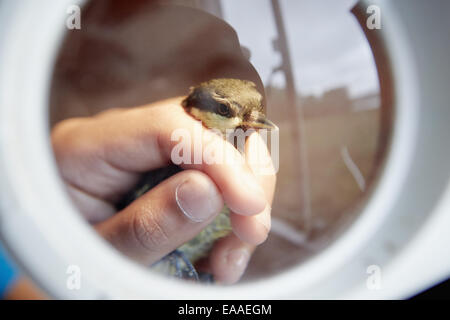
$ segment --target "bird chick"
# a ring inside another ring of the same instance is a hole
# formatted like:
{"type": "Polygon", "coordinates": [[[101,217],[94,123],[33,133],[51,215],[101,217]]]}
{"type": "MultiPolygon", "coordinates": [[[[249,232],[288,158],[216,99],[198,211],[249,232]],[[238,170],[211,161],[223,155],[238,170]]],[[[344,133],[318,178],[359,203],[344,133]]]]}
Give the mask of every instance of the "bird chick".
{"type": "Polygon", "coordinates": [[[200,84],[199,86],[191,88],[190,94],[182,103],[186,111],[195,118],[201,121],[207,127],[211,129],[218,129],[224,134],[229,130],[234,130],[238,128],[245,130],[249,128],[260,129],[258,128],[273,129],[278,127],[265,117],[262,100],[262,96],[258,91],[255,84],[251,81],[235,79],[225,79],[214,79],[200,84]]]}
{"type": "MultiPolygon", "coordinates": [[[[210,80],[190,89],[190,93],[182,102],[185,111],[196,119],[201,121],[206,128],[219,130],[226,138],[226,134],[241,127],[244,131],[250,128],[257,129],[277,129],[276,125],[267,119],[264,112],[262,95],[258,91],[255,84],[250,81],[224,78],[210,80]]],[[[229,218],[229,209],[225,206],[217,217],[193,239],[159,261],[153,266],[155,270],[182,278],[193,279],[198,279],[198,275],[193,265],[197,260],[207,255],[216,240],[227,235],[232,230],[229,218]]],[[[182,169],[173,165],[170,167],[152,171],[145,176],[141,185],[132,194],[125,204],[129,203],[150,189],[161,181],[178,172],[182,169]]]]}

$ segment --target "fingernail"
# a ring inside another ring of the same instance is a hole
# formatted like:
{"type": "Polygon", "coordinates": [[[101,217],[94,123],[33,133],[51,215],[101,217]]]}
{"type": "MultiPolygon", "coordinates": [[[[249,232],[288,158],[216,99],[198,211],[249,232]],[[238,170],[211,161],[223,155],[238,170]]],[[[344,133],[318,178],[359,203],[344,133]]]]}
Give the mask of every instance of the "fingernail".
{"type": "Polygon", "coordinates": [[[216,187],[213,183],[202,177],[202,178],[199,177],[194,179],[190,179],[177,186],[175,193],[176,202],[180,209],[186,217],[195,222],[203,222],[219,212],[223,206],[223,202],[219,193],[216,187]]]}
{"type": "Polygon", "coordinates": [[[242,275],[246,268],[250,257],[250,253],[245,249],[235,249],[230,251],[227,255],[227,263],[229,267],[233,269],[236,274],[240,277],[242,275]]]}

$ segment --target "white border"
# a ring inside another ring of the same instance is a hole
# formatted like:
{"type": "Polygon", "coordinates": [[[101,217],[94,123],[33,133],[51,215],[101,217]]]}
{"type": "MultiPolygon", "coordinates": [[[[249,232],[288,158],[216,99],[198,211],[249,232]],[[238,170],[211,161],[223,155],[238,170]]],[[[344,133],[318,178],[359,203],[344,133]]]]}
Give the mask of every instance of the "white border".
{"type": "MultiPolygon", "coordinates": [[[[46,289],[53,295],[62,298],[130,298],[229,299],[294,298],[308,297],[309,288],[320,289],[321,281],[330,277],[364,246],[391,212],[398,195],[402,192],[403,185],[411,164],[418,118],[417,76],[406,44],[396,40],[404,38],[400,26],[393,22],[397,19],[392,12],[386,22],[388,49],[395,64],[395,78],[397,107],[391,148],[386,166],[378,186],[360,218],[334,243],[325,250],[305,263],[288,271],[264,280],[225,288],[217,287],[206,287],[167,280],[152,274],[122,257],[99,238],[85,222],[80,218],[64,192],[55,168],[48,137],[47,119],[48,93],[53,62],[63,35],[63,29],[67,6],[81,1],[26,1],[3,1],[0,10],[0,42],[2,46],[0,53],[0,134],[1,215],[0,219],[2,236],[22,266],[46,289]],[[80,265],[82,272],[82,289],[78,291],[67,291],[65,284],[66,277],[65,270],[69,264],[80,265]],[[41,13],[40,19],[35,19],[36,11],[41,13]]],[[[387,3],[382,3],[386,9],[390,7],[387,3]]]]}

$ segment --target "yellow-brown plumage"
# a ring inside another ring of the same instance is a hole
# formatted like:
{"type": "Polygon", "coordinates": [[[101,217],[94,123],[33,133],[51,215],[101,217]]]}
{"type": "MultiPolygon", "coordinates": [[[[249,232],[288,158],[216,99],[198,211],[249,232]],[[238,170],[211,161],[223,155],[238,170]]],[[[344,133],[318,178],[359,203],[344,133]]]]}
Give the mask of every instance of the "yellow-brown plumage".
{"type": "MultiPolygon", "coordinates": [[[[220,130],[224,135],[230,130],[254,128],[255,129],[261,128],[272,129],[277,127],[265,118],[262,95],[258,92],[254,83],[250,81],[234,79],[213,79],[190,89],[189,95],[183,100],[182,104],[187,113],[203,123],[207,128],[220,130]]],[[[225,206],[220,214],[203,230],[193,239],[179,248],[174,253],[170,254],[157,263],[154,268],[169,274],[176,274],[180,277],[191,277],[195,270],[190,270],[188,261],[179,261],[179,257],[186,258],[193,264],[200,258],[206,256],[216,240],[228,234],[231,230],[228,208],[225,206]],[[178,270],[180,266],[185,269],[178,270]]],[[[147,191],[162,180],[177,172],[173,167],[169,170],[159,170],[154,173],[147,174],[145,183],[134,192],[131,201],[147,191]]]]}

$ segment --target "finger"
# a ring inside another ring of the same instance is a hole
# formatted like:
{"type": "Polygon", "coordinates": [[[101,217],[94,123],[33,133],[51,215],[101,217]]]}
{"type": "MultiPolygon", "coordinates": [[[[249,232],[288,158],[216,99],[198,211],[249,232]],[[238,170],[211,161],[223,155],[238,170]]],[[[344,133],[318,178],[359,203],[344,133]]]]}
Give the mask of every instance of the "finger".
{"type": "Polygon", "coordinates": [[[258,245],[262,243],[267,239],[271,226],[271,208],[268,204],[263,212],[253,216],[245,216],[237,214],[230,213],[230,220],[232,229],[234,234],[238,237],[244,242],[255,245],[258,245]]]}
{"type": "Polygon", "coordinates": [[[275,171],[272,162],[271,157],[266,145],[259,134],[254,133],[247,139],[246,148],[247,161],[249,162],[249,166],[254,173],[265,193],[267,201],[267,205],[261,213],[251,216],[244,216],[232,213],[230,214],[230,218],[233,231],[242,241],[252,244],[258,245],[265,241],[270,230],[271,224],[271,205],[274,193],[276,181],[275,171]]]}
{"type": "Polygon", "coordinates": [[[184,243],[188,242],[213,220],[223,207],[223,200],[217,188],[212,180],[202,172],[194,170],[185,170],[169,178],[136,200],[116,215],[96,226],[99,233],[120,251],[133,259],[146,264],[150,264],[157,261],[184,243]]]}
{"type": "Polygon", "coordinates": [[[99,198],[115,200],[117,196],[130,189],[136,182],[137,174],[167,165],[172,159],[173,148],[183,146],[194,158],[199,144],[212,153],[225,154],[227,161],[211,162],[205,153],[201,151],[196,163],[180,163],[183,168],[201,170],[211,177],[220,190],[227,205],[237,214],[250,215],[260,213],[267,206],[265,196],[254,175],[239,152],[230,143],[204,129],[198,142],[198,132],[199,122],[187,114],[181,106],[181,98],[163,101],[153,105],[125,110],[111,111],[85,121],[78,119],[55,128],[52,137],[56,155],[63,177],[72,184],[99,198]],[[173,140],[173,133],[181,129],[185,130],[192,139],[173,140]],[[74,174],[74,166],[80,172],[89,174],[74,174]]]}
{"type": "Polygon", "coordinates": [[[214,246],[209,257],[198,267],[213,274],[216,281],[226,284],[231,284],[236,282],[242,277],[255,246],[265,241],[270,230],[271,214],[271,205],[274,193],[276,180],[275,171],[272,163],[270,154],[264,142],[259,135],[255,133],[247,139],[246,150],[246,155],[258,155],[258,159],[248,159],[250,168],[255,172],[258,179],[265,192],[268,203],[264,211],[259,214],[251,216],[244,216],[231,213],[230,216],[233,233],[218,241],[214,246]]]}
{"type": "Polygon", "coordinates": [[[114,215],[117,211],[112,204],[102,199],[93,196],[69,184],[66,184],[66,188],[69,196],[82,215],[91,223],[96,223],[105,220],[110,217],[114,215]]]}
{"type": "Polygon", "coordinates": [[[242,241],[231,232],[229,235],[216,242],[210,256],[209,255],[208,264],[209,271],[213,274],[214,278],[217,283],[228,284],[232,284],[238,281],[244,273],[251,256],[255,248],[255,246],[242,241]]]}

